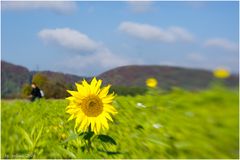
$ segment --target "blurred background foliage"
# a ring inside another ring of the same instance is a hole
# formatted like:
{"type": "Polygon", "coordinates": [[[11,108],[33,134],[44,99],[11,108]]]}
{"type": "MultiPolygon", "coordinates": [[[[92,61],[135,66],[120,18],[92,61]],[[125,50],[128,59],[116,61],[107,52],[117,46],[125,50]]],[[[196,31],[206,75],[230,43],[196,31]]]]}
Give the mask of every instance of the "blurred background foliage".
{"type": "MultiPolygon", "coordinates": [[[[112,86],[111,92],[112,91],[116,92],[119,95],[134,95],[143,94],[146,92],[145,83],[146,80],[151,77],[155,78],[158,82],[158,87],[164,90],[170,90],[174,87],[178,87],[189,90],[198,90],[207,89],[213,83],[220,81],[225,85],[232,88],[238,87],[238,75],[231,75],[224,79],[219,79],[215,77],[211,71],[196,69],[176,67],[164,66],[136,66],[132,65],[128,66],[118,67],[105,72],[96,77],[103,80],[103,85],[111,84],[112,86]]],[[[30,85],[32,81],[36,83],[45,93],[45,98],[64,98],[67,94],[65,89],[75,89],[75,82],[80,82],[84,79],[89,80],[93,78],[89,77],[83,77],[75,75],[66,74],[58,72],[46,71],[29,71],[26,67],[15,65],[1,60],[1,75],[2,73],[1,82],[1,98],[7,99],[16,98],[25,98],[28,94],[29,86],[26,84],[30,85]]]]}
{"type": "MultiPolygon", "coordinates": [[[[51,79],[50,81],[46,75],[39,73],[38,73],[34,75],[32,79],[32,82],[36,83],[39,88],[44,91],[45,97],[46,98],[58,98],[56,99],[66,98],[68,95],[69,94],[65,91],[68,90],[72,90],[76,89],[75,85],[71,84],[72,83],[67,84],[64,82],[60,82],[54,81],[51,79]]],[[[128,86],[112,86],[110,90],[110,92],[113,92],[117,94],[118,95],[129,95],[133,96],[138,95],[142,95],[146,93],[147,92],[147,88],[146,87],[132,86],[126,87],[128,86]]],[[[21,91],[22,98],[25,98],[30,95],[31,91],[31,84],[24,83],[26,84],[23,84],[21,91]]]]}
{"type": "MultiPolygon", "coordinates": [[[[64,98],[68,95],[66,91],[68,89],[73,89],[73,85],[71,84],[66,84],[65,82],[61,82],[61,83],[55,80],[51,79],[50,79],[45,75],[41,73],[36,73],[32,78],[32,82],[36,84],[40,89],[44,91],[44,97],[47,98],[56,98],[56,99],[60,98],[64,98]]],[[[22,97],[27,97],[31,92],[31,84],[27,84],[25,83],[22,87],[22,97]]]]}

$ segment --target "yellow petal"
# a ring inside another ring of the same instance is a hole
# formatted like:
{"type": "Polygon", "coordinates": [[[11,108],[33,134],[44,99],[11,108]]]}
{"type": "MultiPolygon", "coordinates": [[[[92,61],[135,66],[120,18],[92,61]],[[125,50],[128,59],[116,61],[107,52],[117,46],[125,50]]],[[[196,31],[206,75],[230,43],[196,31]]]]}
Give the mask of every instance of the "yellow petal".
{"type": "Polygon", "coordinates": [[[90,94],[91,94],[90,86],[85,79],[82,81],[83,86],[85,89],[85,94],[89,95],[90,94]]]}
{"type": "Polygon", "coordinates": [[[113,122],[113,120],[111,116],[110,117],[109,113],[105,112],[104,115],[107,119],[113,122]]]}
{"type": "Polygon", "coordinates": [[[81,118],[79,115],[76,119],[75,123],[75,127],[73,128],[78,128],[76,127],[80,125],[78,124],[80,124],[82,119],[81,118]]]}
{"type": "Polygon", "coordinates": [[[82,92],[82,89],[84,89],[83,85],[79,84],[80,83],[75,83],[75,84],[77,88],[78,92],[82,92]]]}
{"type": "Polygon", "coordinates": [[[98,82],[97,80],[95,85],[91,85],[91,92],[92,94],[96,94],[97,95],[100,91],[100,87],[102,83],[102,80],[98,80],[98,82]]]}
{"type": "Polygon", "coordinates": [[[102,102],[105,103],[111,103],[115,97],[113,92],[111,95],[106,96],[102,98],[102,102]]]}
{"type": "Polygon", "coordinates": [[[94,77],[91,82],[90,85],[90,89],[91,91],[90,92],[91,94],[95,94],[95,92],[97,81],[95,77],[94,77]]]}
{"type": "Polygon", "coordinates": [[[107,129],[108,131],[109,128],[107,120],[104,116],[102,116],[100,121],[101,121],[102,126],[106,128],[104,129],[107,129]]]}
{"type": "Polygon", "coordinates": [[[85,130],[86,132],[90,124],[89,118],[85,116],[83,119],[83,120],[79,128],[81,130],[85,132],[85,130]]]}
{"type": "Polygon", "coordinates": [[[102,83],[102,80],[98,80],[97,84],[96,85],[95,93],[98,94],[100,92],[100,88],[102,83]]]}
{"type": "Polygon", "coordinates": [[[72,104],[70,105],[69,105],[65,108],[67,109],[65,110],[70,109],[76,108],[76,105],[72,104]]]}
{"type": "Polygon", "coordinates": [[[83,86],[85,87],[89,87],[89,86],[88,82],[84,79],[82,82],[83,86]]]}
{"type": "Polygon", "coordinates": [[[96,77],[95,76],[92,80],[90,85],[93,87],[95,87],[97,83],[96,77]]]}
{"type": "Polygon", "coordinates": [[[101,123],[98,121],[96,121],[96,128],[95,126],[96,130],[96,134],[98,134],[100,132],[101,128],[101,123]]]}
{"type": "Polygon", "coordinates": [[[101,98],[105,97],[108,93],[109,92],[109,88],[112,86],[110,85],[107,86],[102,88],[102,89],[99,94],[100,99],[101,98]]]}
{"type": "Polygon", "coordinates": [[[75,99],[75,97],[72,96],[65,98],[70,101],[74,101],[75,99]]]}
{"type": "Polygon", "coordinates": [[[71,108],[67,110],[66,113],[73,114],[74,114],[80,110],[80,108],[71,108]]]}
{"type": "Polygon", "coordinates": [[[90,125],[90,122],[89,119],[84,127],[84,130],[85,132],[89,130],[88,129],[90,125]]]}
{"type": "Polygon", "coordinates": [[[78,133],[80,131],[84,131],[84,128],[87,122],[87,118],[88,117],[84,116],[82,121],[80,125],[79,126],[78,133]]]}
{"type": "Polygon", "coordinates": [[[95,134],[98,134],[96,125],[93,130],[95,134]]]}
{"type": "Polygon", "coordinates": [[[74,114],[72,114],[68,120],[69,121],[73,119],[74,119],[74,114]]]}
{"type": "Polygon", "coordinates": [[[74,113],[73,112],[72,108],[70,111],[69,109],[65,112],[70,114],[74,113]]]}
{"type": "Polygon", "coordinates": [[[68,94],[69,93],[76,98],[78,98],[82,99],[83,97],[79,92],[75,91],[73,91],[67,90],[68,94]]]}
{"type": "Polygon", "coordinates": [[[86,96],[88,95],[89,90],[87,88],[80,84],[76,83],[75,84],[77,87],[78,93],[82,95],[81,96],[85,97],[86,96]]]}
{"type": "Polygon", "coordinates": [[[114,107],[112,105],[108,104],[104,104],[104,111],[109,112],[112,114],[117,114],[118,113],[114,107]]]}

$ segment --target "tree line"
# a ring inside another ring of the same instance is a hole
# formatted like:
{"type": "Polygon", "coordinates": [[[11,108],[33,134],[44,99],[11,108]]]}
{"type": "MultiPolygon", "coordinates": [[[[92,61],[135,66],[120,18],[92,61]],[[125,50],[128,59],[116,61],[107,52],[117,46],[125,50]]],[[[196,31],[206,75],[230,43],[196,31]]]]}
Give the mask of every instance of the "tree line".
{"type": "MultiPolygon", "coordinates": [[[[65,90],[76,90],[75,84],[63,82],[63,81],[60,82],[49,78],[45,75],[41,73],[35,73],[32,78],[32,82],[36,84],[44,93],[44,97],[47,98],[54,98],[56,99],[65,98],[69,96],[68,92],[65,90]]],[[[143,94],[148,90],[144,87],[128,86],[129,87],[123,86],[112,86],[110,90],[110,92],[114,92],[118,95],[127,95],[134,96],[139,94],[143,94]]],[[[31,89],[31,84],[27,83],[24,83],[21,90],[21,97],[23,98],[27,98],[31,93],[32,87],[31,89]]],[[[81,81],[80,79],[79,84],[81,81]]]]}

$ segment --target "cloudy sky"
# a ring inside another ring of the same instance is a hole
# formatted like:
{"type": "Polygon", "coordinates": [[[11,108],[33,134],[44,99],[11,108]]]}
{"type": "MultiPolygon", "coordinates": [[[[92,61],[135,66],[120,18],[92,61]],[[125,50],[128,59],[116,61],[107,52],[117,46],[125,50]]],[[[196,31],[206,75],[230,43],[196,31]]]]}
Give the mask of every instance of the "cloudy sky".
{"type": "Polygon", "coordinates": [[[2,30],[2,49],[1,53],[2,59],[12,63],[25,66],[31,70],[49,70],[88,76],[93,76],[115,67],[132,64],[145,65],[163,65],[180,66],[192,68],[202,68],[212,70],[219,67],[224,67],[238,74],[238,50],[239,46],[238,37],[238,2],[166,2],[160,1],[156,2],[136,2],[130,1],[114,2],[42,2],[14,2],[4,1],[1,6],[2,30]]]}

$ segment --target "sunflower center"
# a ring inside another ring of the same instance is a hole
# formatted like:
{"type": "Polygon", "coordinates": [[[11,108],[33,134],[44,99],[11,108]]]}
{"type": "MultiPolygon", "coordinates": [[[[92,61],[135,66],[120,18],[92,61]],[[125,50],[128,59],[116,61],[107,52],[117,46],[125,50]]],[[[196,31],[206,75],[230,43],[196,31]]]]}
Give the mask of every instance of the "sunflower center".
{"type": "Polygon", "coordinates": [[[81,106],[82,111],[89,117],[96,117],[100,114],[101,114],[103,110],[103,106],[102,102],[99,97],[98,97],[94,95],[91,95],[83,99],[81,106]]]}

